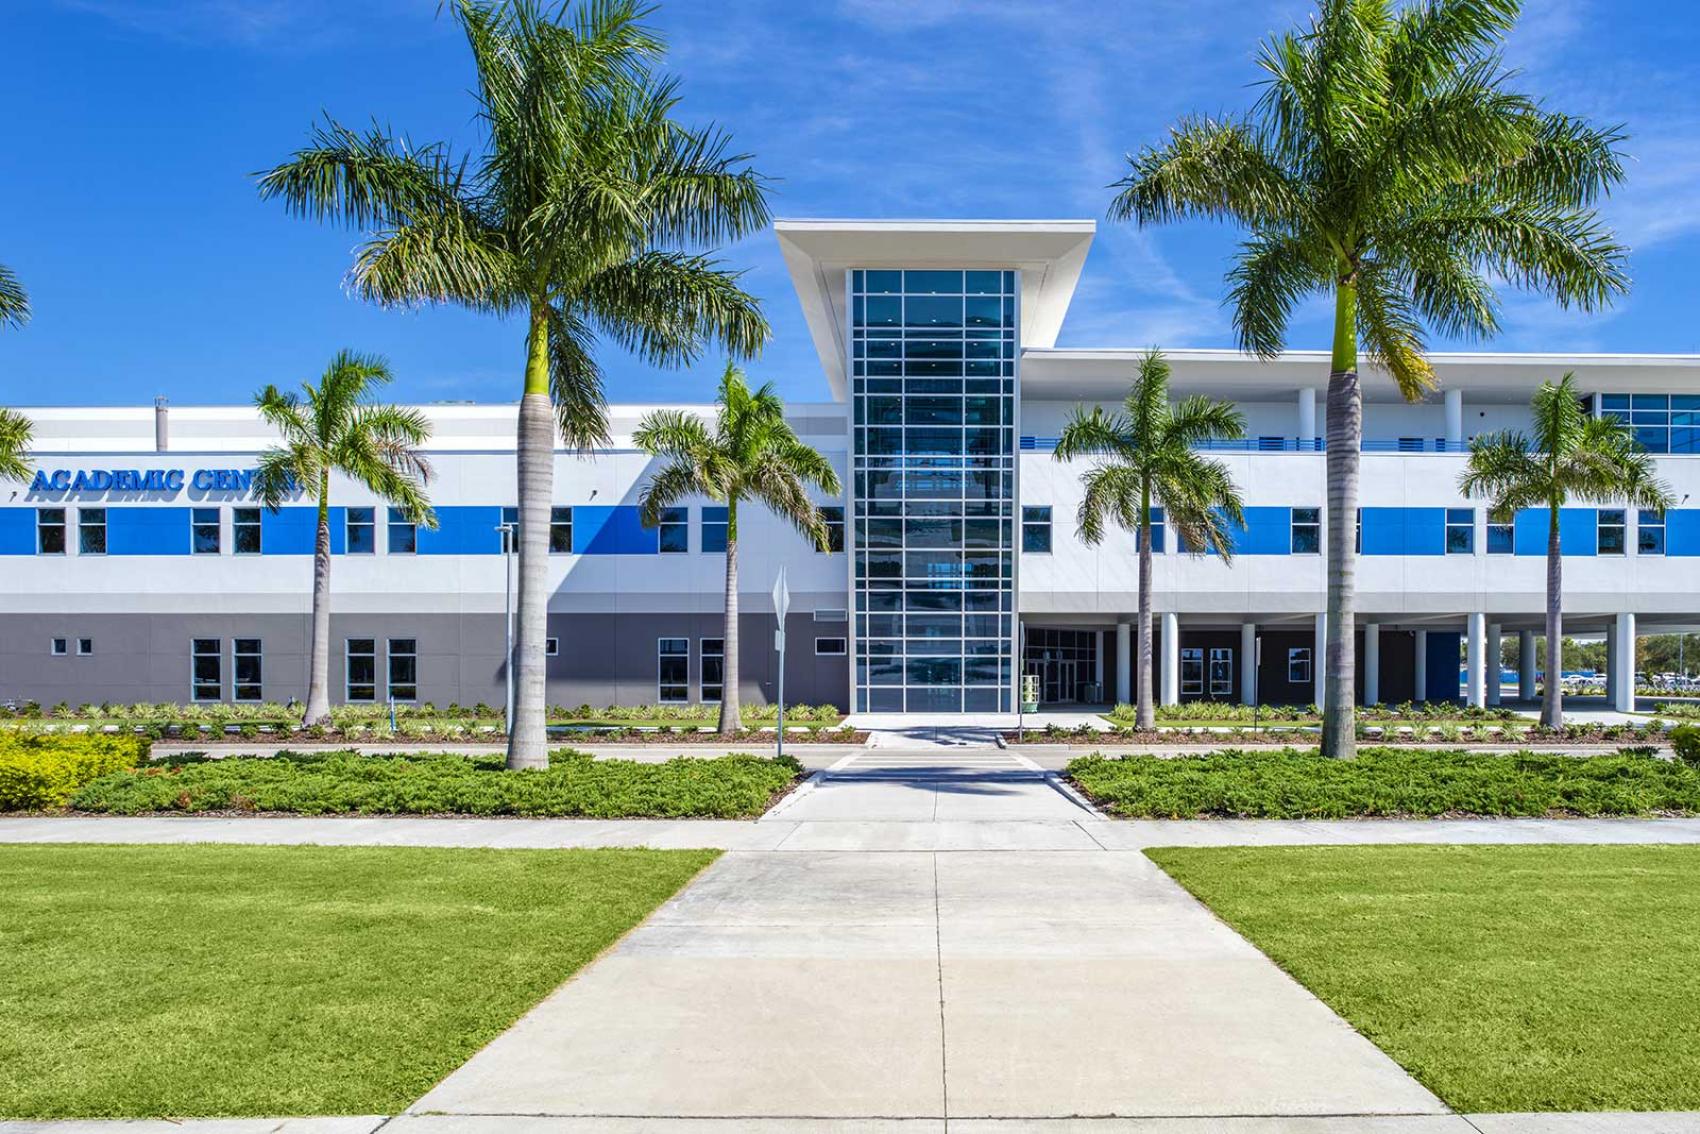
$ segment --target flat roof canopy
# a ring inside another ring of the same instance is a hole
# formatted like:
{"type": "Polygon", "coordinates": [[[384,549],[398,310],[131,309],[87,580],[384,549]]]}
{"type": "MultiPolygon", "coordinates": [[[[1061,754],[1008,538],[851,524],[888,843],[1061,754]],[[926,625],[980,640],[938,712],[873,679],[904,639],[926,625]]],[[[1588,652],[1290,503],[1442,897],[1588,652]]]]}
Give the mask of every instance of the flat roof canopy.
{"type": "Polygon", "coordinates": [[[840,401],[847,393],[845,369],[849,337],[845,319],[845,271],[854,268],[995,268],[1021,271],[1021,346],[1043,348],[1054,346],[1097,225],[1088,220],[784,220],[776,223],[775,230],[830,388],[840,401]]]}

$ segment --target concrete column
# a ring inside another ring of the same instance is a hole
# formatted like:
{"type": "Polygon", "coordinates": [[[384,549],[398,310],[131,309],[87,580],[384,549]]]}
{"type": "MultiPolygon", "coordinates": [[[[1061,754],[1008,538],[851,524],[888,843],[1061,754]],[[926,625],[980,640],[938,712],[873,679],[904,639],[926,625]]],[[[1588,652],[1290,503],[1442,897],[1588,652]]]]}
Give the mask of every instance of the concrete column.
{"type": "Polygon", "coordinates": [[[1463,423],[1461,389],[1455,387],[1446,389],[1444,396],[1445,416],[1445,438],[1448,451],[1458,451],[1463,449],[1463,423]]]}
{"type": "Polygon", "coordinates": [[[1255,704],[1257,697],[1257,663],[1256,624],[1247,621],[1241,627],[1239,659],[1240,673],[1240,700],[1242,704],[1255,704]]]}
{"type": "Polygon", "coordinates": [[[1414,690],[1413,701],[1419,703],[1427,701],[1427,630],[1416,630],[1414,634],[1414,690]]]}
{"type": "Polygon", "coordinates": [[[1502,695],[1501,684],[1502,662],[1502,630],[1500,624],[1491,624],[1487,627],[1485,661],[1485,703],[1494,707],[1501,703],[1502,695]]]}
{"type": "Polygon", "coordinates": [[[1380,703],[1380,625],[1375,623],[1365,623],[1363,644],[1364,656],[1364,682],[1363,697],[1365,705],[1375,705],[1380,703]]]}
{"type": "Polygon", "coordinates": [[[1613,659],[1613,667],[1617,675],[1614,693],[1613,708],[1621,712],[1632,712],[1635,706],[1636,636],[1636,616],[1628,612],[1617,614],[1615,626],[1616,648],[1613,659]]]}
{"type": "Polygon", "coordinates": [[[1298,416],[1298,436],[1301,442],[1314,442],[1317,436],[1316,413],[1316,392],[1314,388],[1305,387],[1298,390],[1297,408],[1298,416]]]}
{"type": "Polygon", "coordinates": [[[1313,664],[1314,702],[1319,708],[1325,703],[1326,681],[1325,670],[1327,631],[1327,623],[1326,612],[1315,615],[1315,624],[1313,654],[1313,664]]]}
{"type": "Polygon", "coordinates": [[[1179,668],[1180,634],[1177,613],[1170,612],[1161,614],[1160,704],[1174,705],[1179,703],[1179,668]]]}
{"type": "Polygon", "coordinates": [[[1519,631],[1519,696],[1521,700],[1532,701],[1536,699],[1536,686],[1537,664],[1535,641],[1535,633],[1531,630],[1519,631]]]}
{"type": "Polygon", "coordinates": [[[1133,703],[1133,668],[1131,643],[1133,627],[1129,622],[1117,622],[1115,633],[1116,661],[1115,688],[1115,698],[1117,703],[1133,703]]]}
{"type": "Polygon", "coordinates": [[[1606,663],[1606,696],[1609,705],[1615,706],[1617,702],[1617,682],[1620,671],[1618,663],[1619,650],[1617,625],[1615,620],[1607,624],[1605,637],[1606,647],[1605,651],[1606,663]]]}
{"type": "Polygon", "coordinates": [[[1485,703],[1485,678],[1484,663],[1486,624],[1484,613],[1476,612],[1468,615],[1467,622],[1466,666],[1467,670],[1467,704],[1474,707],[1483,707],[1485,703]]]}

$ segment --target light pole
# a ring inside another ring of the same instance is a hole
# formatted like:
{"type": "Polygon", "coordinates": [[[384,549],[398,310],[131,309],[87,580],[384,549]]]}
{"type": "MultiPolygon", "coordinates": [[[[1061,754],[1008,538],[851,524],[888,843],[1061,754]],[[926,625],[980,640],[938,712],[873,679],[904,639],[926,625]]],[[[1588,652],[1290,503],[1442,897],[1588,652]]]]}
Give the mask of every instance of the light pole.
{"type": "Polygon", "coordinates": [[[495,527],[501,536],[504,562],[505,592],[504,597],[505,653],[504,671],[506,682],[504,710],[504,735],[511,735],[511,726],[514,707],[512,587],[512,552],[517,541],[518,523],[503,522],[495,527]]]}
{"type": "Polygon", "coordinates": [[[775,645],[778,661],[777,692],[777,705],[776,756],[783,757],[783,750],[785,725],[784,720],[784,680],[786,637],[785,626],[790,600],[785,566],[781,565],[772,592],[772,598],[776,615],[775,645]]]}

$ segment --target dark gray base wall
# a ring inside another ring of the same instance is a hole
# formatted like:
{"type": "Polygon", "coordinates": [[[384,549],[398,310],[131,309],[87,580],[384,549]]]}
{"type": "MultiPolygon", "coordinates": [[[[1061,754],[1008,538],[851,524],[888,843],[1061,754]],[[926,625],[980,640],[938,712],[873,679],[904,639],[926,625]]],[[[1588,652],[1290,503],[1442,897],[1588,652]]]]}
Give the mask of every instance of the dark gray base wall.
{"type": "MultiPolygon", "coordinates": [[[[0,701],[35,701],[45,705],[191,701],[191,642],[202,637],[221,642],[221,701],[233,700],[233,639],[258,638],[262,643],[262,701],[284,702],[305,697],[309,619],[306,615],[158,614],[0,614],[0,701]],[[68,655],[53,656],[52,639],[67,638],[68,655]],[[91,639],[94,652],[78,656],[78,639],[91,639]]],[[[551,614],[548,633],[559,640],[559,655],[548,658],[548,700],[552,705],[652,705],[658,698],[658,641],[662,638],[688,638],[690,700],[701,698],[701,639],[722,637],[724,620],[715,614],[551,614]]],[[[339,614],[332,619],[330,678],[332,703],[346,702],[346,641],[352,637],[377,640],[378,700],[386,699],[387,645],[392,638],[416,642],[419,702],[501,705],[505,699],[504,620],[500,614],[394,614],[339,614]]],[[[810,613],[788,618],[787,703],[847,705],[848,658],[815,655],[815,638],[845,638],[846,623],[815,623],[810,613]]],[[[770,613],[741,617],[740,686],[745,704],[766,704],[776,696],[777,666],[770,613]]]]}

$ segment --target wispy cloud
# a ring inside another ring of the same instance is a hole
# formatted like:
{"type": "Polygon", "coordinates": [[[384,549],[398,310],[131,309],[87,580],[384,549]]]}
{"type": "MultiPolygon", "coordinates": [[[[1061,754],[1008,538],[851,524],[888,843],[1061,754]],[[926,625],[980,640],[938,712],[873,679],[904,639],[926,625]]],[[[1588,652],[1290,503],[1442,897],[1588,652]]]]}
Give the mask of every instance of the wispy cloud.
{"type": "Polygon", "coordinates": [[[103,20],[132,33],[190,45],[231,46],[299,51],[329,48],[382,31],[393,34],[398,21],[391,19],[406,12],[419,12],[419,5],[396,0],[360,0],[359,4],[338,3],[333,0],[54,0],[61,9],[103,20]]]}

